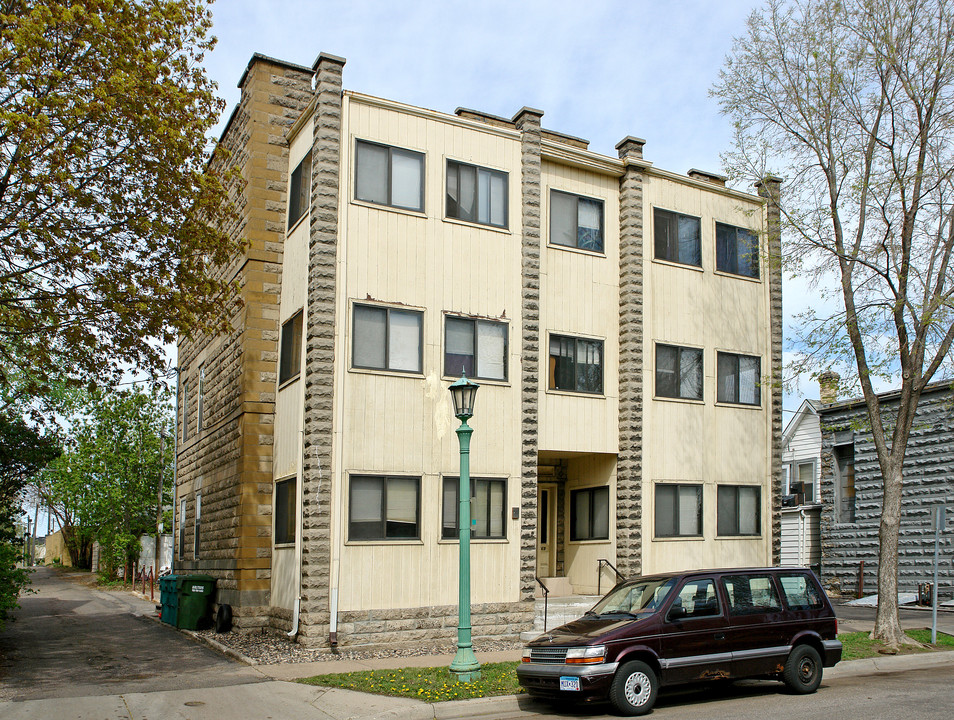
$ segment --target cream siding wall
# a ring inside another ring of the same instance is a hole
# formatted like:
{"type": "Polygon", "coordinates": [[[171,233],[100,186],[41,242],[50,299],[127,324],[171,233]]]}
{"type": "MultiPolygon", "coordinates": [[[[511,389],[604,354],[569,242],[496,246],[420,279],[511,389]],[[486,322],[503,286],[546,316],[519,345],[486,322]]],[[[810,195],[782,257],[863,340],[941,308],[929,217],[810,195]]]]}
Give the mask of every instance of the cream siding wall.
{"type": "Polygon", "coordinates": [[[373,99],[345,95],[342,149],[342,197],[339,255],[339,307],[335,398],[344,400],[336,427],[334,494],[341,506],[336,526],[332,586],[338,585],[339,606],[342,611],[456,604],[457,586],[457,542],[440,541],[442,477],[458,473],[459,456],[448,386],[456,377],[443,377],[444,311],[508,322],[508,382],[481,381],[472,425],[471,476],[507,478],[506,541],[472,541],[472,602],[477,603],[519,600],[519,520],[511,520],[510,507],[519,507],[520,437],[519,353],[520,291],[520,147],[518,134],[380,103],[373,99]],[[347,537],[349,476],[362,473],[421,476],[420,540],[400,542],[351,542],[347,537]],[[351,368],[351,326],[355,301],[423,310],[423,375],[377,372],[351,368]],[[425,152],[424,213],[407,212],[354,201],[354,151],[357,138],[425,152]],[[444,219],[445,165],[449,158],[509,172],[509,229],[504,231],[444,219]]]}
{"type": "Polygon", "coordinates": [[[764,253],[764,226],[760,203],[693,182],[650,172],[644,190],[645,285],[644,382],[644,500],[643,571],[647,573],[696,567],[759,565],[771,564],[771,501],[770,484],[771,398],[768,385],[761,387],[761,407],[716,405],[716,361],[718,351],[760,356],[763,380],[770,369],[769,294],[764,257],[760,282],[715,272],[715,223],[722,222],[759,231],[764,253]],[[703,400],[699,402],[655,398],[655,343],[703,348],[704,375],[703,400]],[[703,534],[701,538],[655,538],[655,484],[661,482],[703,484],[703,534]],[[702,270],[654,260],[653,207],[701,217],[702,270]],[[717,486],[721,484],[755,484],[761,487],[761,537],[717,538],[717,486]]]}
{"type": "Polygon", "coordinates": [[[567,467],[566,495],[564,525],[567,530],[565,540],[566,545],[565,562],[566,576],[571,579],[574,592],[580,594],[595,594],[598,587],[604,592],[616,582],[605,570],[602,583],[598,583],[599,559],[606,559],[616,565],[615,543],[616,531],[615,514],[612,510],[616,504],[616,456],[607,454],[591,454],[581,457],[570,458],[567,467]],[[570,537],[571,496],[574,490],[609,485],[609,539],[603,540],[573,541],[570,537]]]}
{"type": "MultiPolygon", "coordinates": [[[[304,384],[303,372],[298,378],[288,381],[276,389],[275,428],[273,439],[273,478],[277,480],[296,476],[296,492],[301,493],[301,438],[304,384]]],[[[304,307],[307,282],[309,227],[309,215],[307,211],[296,225],[288,230],[283,250],[282,284],[280,307],[280,323],[283,324],[304,307]]],[[[296,502],[296,543],[288,545],[272,545],[271,605],[291,609],[298,594],[300,527],[301,502],[296,502]]],[[[307,131],[298,134],[290,144],[288,174],[294,170],[311,148],[311,124],[307,123],[307,131]]],[[[304,371],[305,344],[303,340],[301,351],[301,367],[304,371]]],[[[308,324],[303,317],[303,335],[308,324]]],[[[273,492],[272,505],[273,514],[275,500],[273,492]]]]}
{"type": "Polygon", "coordinates": [[[616,453],[618,449],[619,207],[617,177],[544,161],[542,166],[541,181],[543,211],[541,215],[540,327],[539,450],[616,453]],[[603,395],[589,395],[549,390],[549,334],[568,335],[603,341],[603,395]],[[551,190],[559,190],[601,200],[604,204],[604,254],[549,245],[551,190]]]}

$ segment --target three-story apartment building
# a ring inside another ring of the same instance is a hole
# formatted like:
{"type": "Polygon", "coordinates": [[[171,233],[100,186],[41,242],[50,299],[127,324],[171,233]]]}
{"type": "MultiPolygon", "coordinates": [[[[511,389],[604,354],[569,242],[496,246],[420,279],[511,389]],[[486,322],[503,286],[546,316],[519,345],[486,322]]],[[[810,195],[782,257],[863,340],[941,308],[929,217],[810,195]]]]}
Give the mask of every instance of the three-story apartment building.
{"type": "Polygon", "coordinates": [[[458,449],[448,385],[463,374],[479,383],[471,451],[472,591],[475,635],[516,635],[531,623],[537,578],[576,593],[593,593],[622,575],[705,566],[768,565],[778,556],[781,400],[777,382],[781,359],[781,309],[776,178],[767,178],[755,196],[727,188],[724,178],[695,170],[684,176],[655,168],[643,156],[643,140],[627,137],[614,158],[592,152],[585,140],[542,128],[542,112],[524,107],[511,120],[461,108],[453,116],[341,89],[344,60],[322,53],[312,69],[255,55],[240,82],[243,96],[221,138],[246,182],[234,192],[247,250],[226,269],[242,289],[231,335],[181,340],[176,570],[209,572],[219,578],[217,603],[232,605],[238,626],[291,628],[307,645],[361,645],[453,638],[456,625],[458,449]]]}

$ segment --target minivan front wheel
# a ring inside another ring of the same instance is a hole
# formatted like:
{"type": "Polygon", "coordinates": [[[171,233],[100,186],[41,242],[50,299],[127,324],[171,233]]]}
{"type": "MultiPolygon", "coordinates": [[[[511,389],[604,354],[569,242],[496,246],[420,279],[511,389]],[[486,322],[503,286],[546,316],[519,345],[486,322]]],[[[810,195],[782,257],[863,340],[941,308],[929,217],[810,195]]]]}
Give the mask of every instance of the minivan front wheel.
{"type": "Polygon", "coordinates": [[[618,669],[610,689],[610,699],[613,705],[621,714],[633,716],[646,714],[651,710],[654,704],[658,690],[658,679],[652,668],[640,661],[628,661],[618,669]]]}
{"type": "Polygon", "coordinates": [[[798,645],[791,652],[784,667],[783,678],[784,682],[794,693],[807,694],[815,692],[821,683],[823,669],[820,655],[814,648],[808,645],[798,645]]]}

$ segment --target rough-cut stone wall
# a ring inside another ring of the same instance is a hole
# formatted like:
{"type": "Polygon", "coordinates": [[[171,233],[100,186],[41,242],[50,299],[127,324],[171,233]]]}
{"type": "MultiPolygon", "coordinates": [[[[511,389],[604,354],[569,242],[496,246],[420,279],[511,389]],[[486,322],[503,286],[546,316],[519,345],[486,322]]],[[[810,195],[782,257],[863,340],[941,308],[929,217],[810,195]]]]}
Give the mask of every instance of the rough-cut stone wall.
{"type": "MultiPolygon", "coordinates": [[[[447,605],[399,610],[375,610],[340,613],[338,629],[340,643],[350,648],[359,647],[381,647],[394,648],[419,646],[423,643],[443,643],[455,636],[458,620],[457,605],[447,605]]],[[[472,636],[477,643],[484,638],[519,640],[520,632],[533,625],[534,607],[532,602],[480,604],[472,606],[472,636]]]]}
{"type": "Polygon", "coordinates": [[[343,59],[322,53],[316,61],[316,104],[314,122],[306,335],[302,532],[301,623],[299,642],[311,646],[329,646],[329,599],[331,526],[331,492],[336,281],[336,258],[338,243],[338,206],[339,190],[343,59]]]}
{"type": "Polygon", "coordinates": [[[541,185],[541,111],[525,107],[512,118],[521,135],[522,312],[521,363],[521,438],[522,446],[521,479],[520,590],[522,600],[527,601],[534,597],[536,570],[538,433],[538,398],[540,378],[540,311],[541,185]]]}
{"type": "Polygon", "coordinates": [[[642,472],[643,376],[644,237],[643,198],[643,139],[628,137],[615,146],[626,166],[620,181],[620,236],[619,385],[619,450],[617,464],[616,509],[616,545],[617,569],[625,576],[639,575],[641,569],[642,509],[642,472]]]}
{"type": "Polygon", "coordinates": [[[253,627],[263,623],[269,594],[271,554],[271,451],[276,368],[279,333],[278,316],[287,175],[286,133],[311,98],[311,73],[305,68],[255,55],[240,82],[241,99],[220,141],[227,153],[218,153],[214,162],[238,168],[242,180],[229,188],[235,213],[225,230],[248,243],[244,251],[216,272],[238,284],[241,301],[231,311],[232,332],[216,337],[181,338],[179,344],[180,379],[188,380],[189,437],[181,442],[182,400],[180,396],[177,460],[177,495],[187,501],[183,561],[176,548],[176,571],[208,573],[218,579],[216,602],[233,605],[236,627],[253,627]],[[198,559],[193,556],[196,489],[202,496],[200,551],[198,559]],[[197,390],[200,365],[205,367],[203,427],[197,428],[197,390]]]}
{"type": "Polygon", "coordinates": [[[771,349],[770,365],[771,417],[771,516],[772,538],[772,563],[778,565],[781,557],[782,437],[783,424],[782,417],[782,353],[783,331],[782,296],[780,189],[781,179],[773,176],[767,176],[757,185],[760,196],[766,199],[767,238],[766,245],[770,299],[771,349]]]}
{"type": "MultiPolygon", "coordinates": [[[[881,473],[864,403],[839,403],[821,409],[822,448],[821,469],[821,499],[823,506],[821,518],[822,576],[826,582],[837,581],[843,592],[853,593],[857,590],[860,561],[864,560],[864,588],[869,593],[876,592],[882,489],[881,473]],[[852,437],[854,441],[856,523],[836,523],[834,446],[852,437]]],[[[954,553],[954,534],[950,517],[954,510],[954,393],[948,385],[923,394],[915,419],[903,468],[904,481],[899,549],[899,591],[915,592],[919,583],[933,580],[934,535],[931,524],[931,510],[937,503],[948,506],[948,530],[942,534],[939,585],[950,587],[954,581],[951,558],[954,553]]],[[[886,421],[895,413],[896,401],[889,398],[882,401],[882,414],[886,421]]]]}

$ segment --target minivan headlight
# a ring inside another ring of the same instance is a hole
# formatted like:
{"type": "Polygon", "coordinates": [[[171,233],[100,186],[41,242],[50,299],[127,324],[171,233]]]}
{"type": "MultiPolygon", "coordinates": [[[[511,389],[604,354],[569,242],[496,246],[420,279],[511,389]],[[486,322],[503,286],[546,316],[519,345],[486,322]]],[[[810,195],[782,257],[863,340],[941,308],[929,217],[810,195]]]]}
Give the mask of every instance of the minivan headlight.
{"type": "Polygon", "coordinates": [[[596,646],[570,648],[567,650],[566,659],[566,664],[592,664],[604,662],[606,649],[604,645],[598,645],[596,646]]]}
{"type": "Polygon", "coordinates": [[[522,662],[531,662],[531,654],[532,652],[530,647],[525,647],[523,651],[522,662]]]}

